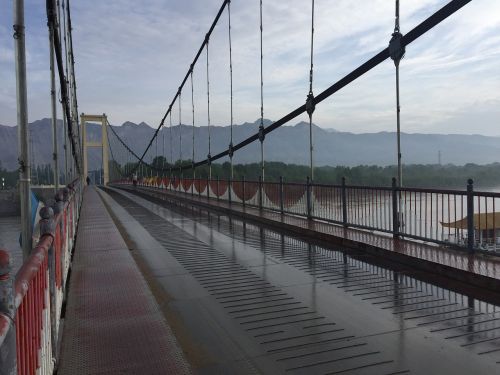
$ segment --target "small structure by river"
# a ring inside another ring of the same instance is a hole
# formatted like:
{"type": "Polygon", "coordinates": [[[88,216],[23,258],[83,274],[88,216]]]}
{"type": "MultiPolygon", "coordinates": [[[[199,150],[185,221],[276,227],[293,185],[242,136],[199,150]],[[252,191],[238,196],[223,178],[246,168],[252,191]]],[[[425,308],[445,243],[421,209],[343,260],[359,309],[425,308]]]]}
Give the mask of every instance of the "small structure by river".
{"type": "MultiPolygon", "coordinates": [[[[477,213],[473,216],[475,244],[482,249],[492,251],[500,251],[500,212],[490,212],[486,213],[477,213]]],[[[466,239],[468,217],[461,218],[463,219],[448,223],[440,222],[443,227],[455,229],[455,233],[450,235],[448,239],[449,242],[454,243],[463,244],[467,242],[467,237],[466,239]]]]}

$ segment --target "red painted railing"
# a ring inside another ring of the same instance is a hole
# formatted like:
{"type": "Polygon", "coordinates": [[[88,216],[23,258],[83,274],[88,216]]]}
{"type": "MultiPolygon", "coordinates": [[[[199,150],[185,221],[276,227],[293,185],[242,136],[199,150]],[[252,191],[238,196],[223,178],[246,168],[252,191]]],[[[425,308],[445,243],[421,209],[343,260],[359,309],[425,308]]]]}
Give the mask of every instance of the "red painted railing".
{"type": "Polygon", "coordinates": [[[19,270],[13,281],[9,276],[9,253],[0,249],[0,367],[3,373],[29,375],[40,373],[53,373],[56,357],[56,345],[59,334],[59,326],[63,297],[63,290],[67,277],[71,252],[81,201],[81,189],[77,180],[68,186],[68,190],[56,193],[55,216],[51,207],[42,208],[40,224],[41,235],[38,242],[19,270]]]}
{"type": "Polygon", "coordinates": [[[16,277],[15,288],[15,296],[16,314],[15,318],[16,326],[16,338],[17,342],[16,349],[18,374],[35,374],[37,369],[42,367],[42,356],[39,352],[42,347],[42,336],[46,336],[47,329],[45,316],[48,312],[48,279],[49,275],[48,262],[48,253],[54,239],[49,235],[44,235],[35,248],[30,256],[20,269],[16,277]]]}

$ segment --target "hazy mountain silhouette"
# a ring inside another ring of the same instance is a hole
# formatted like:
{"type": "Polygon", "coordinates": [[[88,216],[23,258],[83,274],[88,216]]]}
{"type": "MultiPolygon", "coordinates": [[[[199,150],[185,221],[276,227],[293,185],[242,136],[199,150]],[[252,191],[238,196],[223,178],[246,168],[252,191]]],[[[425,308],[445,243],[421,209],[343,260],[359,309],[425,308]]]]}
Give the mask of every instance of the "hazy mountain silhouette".
{"type": "MultiPolygon", "coordinates": [[[[438,160],[438,151],[441,151],[442,163],[461,165],[468,163],[485,164],[500,161],[500,137],[475,135],[408,134],[402,133],[403,162],[407,164],[436,164],[438,160]]],[[[396,135],[392,132],[367,133],[357,134],[321,128],[313,125],[315,165],[389,165],[396,163],[396,135]]],[[[298,164],[308,164],[309,156],[309,131],[307,123],[301,122],[293,126],[284,126],[266,136],[265,145],[265,159],[271,161],[279,161],[298,164]]],[[[191,159],[193,129],[191,125],[176,125],[171,128],[166,127],[160,131],[158,142],[154,142],[146,160],[162,152],[164,139],[165,145],[165,155],[170,161],[170,132],[172,132],[172,151],[174,160],[180,159],[179,144],[182,137],[182,159],[191,159]]],[[[33,155],[36,164],[50,163],[52,158],[51,119],[41,119],[30,124],[33,155]]],[[[118,135],[137,153],[142,153],[154,132],[153,128],[144,123],[126,122],[120,126],[113,127],[118,135]]],[[[0,126],[0,160],[3,167],[10,170],[17,168],[17,127],[0,126]]],[[[229,126],[211,126],[211,153],[214,155],[228,148],[230,132],[229,126]]],[[[204,159],[208,153],[208,130],[206,126],[195,127],[195,160],[204,159]]],[[[256,142],[236,152],[233,160],[237,163],[254,162],[260,160],[260,144],[256,142]]],[[[233,144],[237,143],[257,132],[260,120],[250,123],[233,126],[233,144]]],[[[88,138],[92,140],[100,140],[100,126],[88,123],[88,138]]],[[[90,169],[100,166],[100,150],[94,149],[90,154],[90,169]]],[[[116,160],[126,161],[126,153],[112,142],[116,160]]],[[[58,134],[62,135],[62,121],[58,120],[58,134]]],[[[273,121],[265,120],[267,127],[273,121]]],[[[62,141],[58,142],[62,154],[62,141]]]]}

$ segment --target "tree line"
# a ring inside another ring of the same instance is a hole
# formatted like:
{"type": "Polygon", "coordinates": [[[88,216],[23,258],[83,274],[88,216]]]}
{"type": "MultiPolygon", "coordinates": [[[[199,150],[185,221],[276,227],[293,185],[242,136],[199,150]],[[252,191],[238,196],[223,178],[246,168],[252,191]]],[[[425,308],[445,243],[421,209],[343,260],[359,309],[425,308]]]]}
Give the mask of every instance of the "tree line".
{"type": "MultiPolygon", "coordinates": [[[[458,166],[450,164],[444,165],[427,165],[415,164],[403,166],[403,186],[427,188],[450,188],[465,189],[468,179],[473,179],[476,187],[491,188],[500,186],[500,162],[486,165],[469,164],[458,166]]],[[[393,178],[397,176],[397,166],[390,166],[360,165],[355,167],[337,166],[319,166],[314,169],[314,182],[324,184],[341,184],[342,177],[346,177],[346,183],[350,185],[383,186],[390,186],[393,178]]],[[[280,176],[287,182],[305,182],[310,173],[309,167],[304,165],[289,164],[281,162],[265,162],[265,181],[279,181],[280,176]]],[[[152,160],[151,166],[164,171],[156,170],[143,165],[135,172],[140,176],[170,176],[192,178],[194,173],[192,169],[179,172],[179,165],[191,164],[190,160],[178,161],[171,165],[167,162],[163,156],[158,156],[152,160]]],[[[233,164],[234,180],[257,180],[261,173],[261,163],[233,164]]],[[[229,162],[212,164],[212,178],[229,179],[231,167],[229,162]]],[[[112,167],[125,175],[136,167],[137,163],[129,163],[123,167],[116,164],[112,167]]],[[[208,178],[209,166],[205,165],[196,168],[195,178],[208,178]]]]}
{"type": "MultiPolygon", "coordinates": [[[[51,164],[40,164],[31,167],[31,185],[49,185],[54,183],[53,169],[51,164]]],[[[11,171],[4,169],[0,162],[0,189],[3,188],[8,189],[15,188],[17,185],[19,177],[19,173],[17,170],[11,171]]]]}
{"type": "MultiPolygon", "coordinates": [[[[500,186],[500,162],[486,165],[469,164],[458,166],[450,164],[444,165],[403,165],[403,185],[411,187],[434,188],[450,188],[465,189],[468,179],[473,178],[475,187],[484,188],[494,188],[500,186]]],[[[390,186],[393,177],[397,176],[397,166],[382,167],[378,166],[361,165],[356,167],[336,166],[319,166],[314,169],[314,182],[324,184],[341,184],[342,177],[346,177],[346,183],[350,185],[381,186],[390,186]]],[[[305,182],[310,173],[308,166],[275,162],[265,162],[265,181],[279,181],[280,176],[287,182],[305,182]]],[[[187,170],[180,174],[178,166],[189,164],[191,160],[178,161],[171,165],[160,155],[150,164],[164,172],[160,172],[144,165],[137,169],[138,176],[171,176],[192,178],[193,170],[187,170]]],[[[234,180],[258,180],[261,170],[260,162],[248,164],[233,164],[234,180]]],[[[53,183],[52,165],[46,164],[33,167],[32,172],[32,183],[38,185],[53,183]]],[[[115,161],[110,161],[109,167],[111,180],[119,179],[123,175],[129,174],[137,165],[135,162],[121,165],[115,161]]],[[[6,189],[16,187],[19,174],[15,171],[9,171],[3,168],[0,163],[0,189],[3,177],[6,189]]],[[[212,164],[212,178],[229,179],[231,167],[229,162],[212,164]]],[[[207,165],[196,168],[196,178],[207,178],[209,169],[207,165]]]]}

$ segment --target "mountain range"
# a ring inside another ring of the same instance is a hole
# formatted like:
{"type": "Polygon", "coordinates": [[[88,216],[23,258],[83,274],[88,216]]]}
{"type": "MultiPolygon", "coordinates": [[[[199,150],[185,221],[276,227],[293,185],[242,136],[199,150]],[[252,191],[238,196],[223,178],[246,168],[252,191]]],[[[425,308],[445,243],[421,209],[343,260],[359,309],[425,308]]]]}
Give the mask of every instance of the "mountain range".
{"type": "MultiPolygon", "coordinates": [[[[469,163],[486,164],[500,161],[500,137],[476,135],[402,133],[401,141],[403,160],[404,164],[438,164],[438,152],[443,164],[463,165],[469,163]]],[[[396,164],[396,134],[392,132],[367,133],[357,134],[326,129],[313,125],[314,149],[314,165],[341,165],[345,166],[366,165],[376,165],[383,166],[396,164]]],[[[295,125],[284,126],[267,135],[264,144],[265,160],[307,165],[309,161],[309,123],[301,122],[295,125]]],[[[172,134],[172,152],[174,161],[180,158],[179,145],[182,141],[182,159],[191,159],[192,153],[193,126],[189,125],[177,125],[160,130],[158,141],[154,142],[146,158],[148,161],[165,150],[165,157],[170,161],[170,134],[172,134]]],[[[46,164],[52,161],[51,120],[46,118],[30,123],[32,161],[36,164],[46,164]]],[[[141,155],[155,130],[144,123],[126,122],[119,126],[113,126],[114,130],[134,152],[141,155]]],[[[0,157],[1,167],[10,170],[17,168],[17,126],[8,126],[0,125],[0,157]]],[[[228,148],[230,136],[230,126],[212,126],[210,130],[211,142],[211,154],[214,155],[228,148]]],[[[234,163],[246,163],[260,161],[260,142],[254,142],[235,153],[234,163]]],[[[195,160],[204,159],[208,153],[208,127],[195,127],[195,160]]],[[[233,126],[233,143],[236,144],[257,132],[260,120],[233,126]]],[[[110,131],[108,132],[115,159],[121,162],[127,161],[127,154],[110,131]]],[[[88,139],[94,141],[100,140],[100,125],[89,123],[87,127],[88,139]]],[[[100,149],[92,149],[89,153],[89,169],[97,168],[100,164],[100,149]]],[[[57,121],[60,153],[62,156],[62,120],[57,121]]],[[[265,126],[271,124],[271,120],[265,120],[265,126]]]]}

